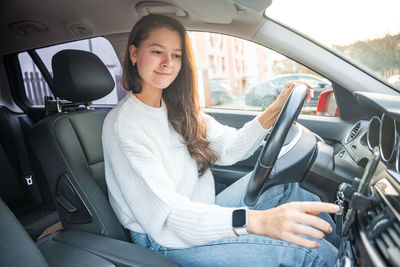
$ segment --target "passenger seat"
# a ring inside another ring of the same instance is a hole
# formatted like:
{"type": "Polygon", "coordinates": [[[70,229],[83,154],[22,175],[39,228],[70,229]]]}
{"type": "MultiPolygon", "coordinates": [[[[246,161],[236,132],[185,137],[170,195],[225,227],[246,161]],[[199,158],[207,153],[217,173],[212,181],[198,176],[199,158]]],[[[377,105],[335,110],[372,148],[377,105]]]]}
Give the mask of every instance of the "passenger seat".
{"type": "MultiPolygon", "coordinates": [[[[117,218],[109,203],[104,168],[104,160],[102,146],[102,133],[103,121],[110,109],[89,109],[62,112],[49,116],[35,124],[30,135],[33,149],[40,163],[57,203],[64,229],[72,229],[89,232],[121,240],[130,240],[117,218]]],[[[63,50],[53,56],[52,63],[54,76],[51,90],[54,96],[71,102],[70,104],[88,103],[108,95],[113,89],[115,84],[113,78],[105,65],[96,55],[89,52],[76,50],[63,50]]]]}

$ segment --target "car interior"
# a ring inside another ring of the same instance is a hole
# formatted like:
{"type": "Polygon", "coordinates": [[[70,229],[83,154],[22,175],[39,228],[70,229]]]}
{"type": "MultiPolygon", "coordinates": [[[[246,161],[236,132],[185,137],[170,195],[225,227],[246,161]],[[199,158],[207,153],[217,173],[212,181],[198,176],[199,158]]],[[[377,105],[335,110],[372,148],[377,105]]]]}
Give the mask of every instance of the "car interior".
{"type": "MultiPolygon", "coordinates": [[[[254,171],[247,190],[246,202],[251,206],[262,192],[275,185],[297,181],[301,187],[316,194],[324,201],[341,204],[342,210],[334,218],[343,239],[338,255],[338,266],[400,266],[400,90],[373,75],[322,45],[265,15],[272,1],[219,0],[149,1],[138,0],[28,1],[17,0],[2,2],[0,57],[0,261],[0,266],[180,266],[173,260],[132,243],[128,231],[122,227],[109,203],[105,177],[101,135],[104,118],[115,104],[94,104],[114,92],[120,81],[111,74],[112,65],[106,64],[94,53],[66,46],[49,56],[42,53],[43,49],[102,36],[108,43],[122,64],[130,29],[139,19],[148,14],[164,14],[178,19],[189,31],[217,33],[236,37],[273,50],[309,68],[331,84],[330,90],[319,94],[317,114],[332,114],[328,117],[301,113],[305,96],[304,87],[293,92],[271,132],[252,156],[231,166],[214,166],[212,170],[218,193],[247,173],[254,171]],[[40,79],[31,74],[28,89],[27,74],[23,69],[22,53],[29,59],[40,79]],[[33,90],[40,87],[47,88],[45,93],[33,90]],[[40,100],[39,104],[32,104],[32,96],[40,100]]],[[[239,128],[262,111],[215,108],[206,106],[201,109],[223,124],[239,128]]]]}

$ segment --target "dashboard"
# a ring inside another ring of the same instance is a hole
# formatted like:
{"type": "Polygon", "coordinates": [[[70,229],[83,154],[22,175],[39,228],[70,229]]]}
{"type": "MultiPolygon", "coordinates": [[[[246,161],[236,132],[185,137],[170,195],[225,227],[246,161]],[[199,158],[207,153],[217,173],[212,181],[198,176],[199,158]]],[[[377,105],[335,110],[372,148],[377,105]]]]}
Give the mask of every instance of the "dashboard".
{"type": "Polygon", "coordinates": [[[359,103],[370,106],[374,112],[369,119],[357,121],[352,125],[342,141],[335,149],[335,157],[350,161],[365,169],[363,176],[354,180],[353,184],[342,184],[338,191],[338,200],[343,208],[343,213],[335,217],[337,225],[340,225],[338,232],[343,238],[338,257],[337,266],[400,266],[400,103],[400,98],[373,93],[357,92],[353,94],[359,103]],[[376,168],[371,170],[372,153],[377,152],[376,168]],[[367,183],[364,191],[360,192],[363,182],[367,183]],[[343,225],[349,225],[349,230],[343,230],[343,225]],[[372,173],[370,179],[365,178],[368,172],[372,173]]]}

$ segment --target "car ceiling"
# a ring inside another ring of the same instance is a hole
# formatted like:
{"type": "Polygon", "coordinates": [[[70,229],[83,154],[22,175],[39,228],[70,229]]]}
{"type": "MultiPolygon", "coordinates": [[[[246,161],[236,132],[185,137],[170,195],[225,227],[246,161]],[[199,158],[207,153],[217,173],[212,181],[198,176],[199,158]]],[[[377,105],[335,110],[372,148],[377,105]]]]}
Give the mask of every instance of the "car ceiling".
{"type": "Polygon", "coordinates": [[[128,32],[140,17],[147,12],[173,14],[173,7],[177,7],[178,13],[186,16],[176,16],[189,30],[213,31],[230,34],[250,40],[260,26],[265,20],[263,13],[265,9],[273,1],[258,0],[254,1],[238,0],[181,0],[157,2],[153,1],[121,0],[85,0],[75,1],[53,0],[34,0],[30,1],[18,0],[2,1],[0,5],[2,10],[0,32],[3,40],[0,44],[0,55],[36,48],[69,41],[98,36],[104,36],[128,32]]]}

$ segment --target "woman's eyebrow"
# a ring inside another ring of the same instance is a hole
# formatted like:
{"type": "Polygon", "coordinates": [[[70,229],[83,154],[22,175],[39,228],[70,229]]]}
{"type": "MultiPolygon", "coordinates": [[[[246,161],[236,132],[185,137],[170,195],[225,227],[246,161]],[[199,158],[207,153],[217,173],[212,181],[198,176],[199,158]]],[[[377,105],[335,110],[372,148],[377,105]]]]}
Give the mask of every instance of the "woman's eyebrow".
{"type": "MultiPolygon", "coordinates": [[[[150,44],[149,47],[155,46],[159,47],[163,49],[165,49],[167,48],[162,45],[157,43],[152,43],[154,44],[150,44]]],[[[182,51],[182,49],[178,48],[176,49],[173,50],[175,51],[182,51]]]]}

